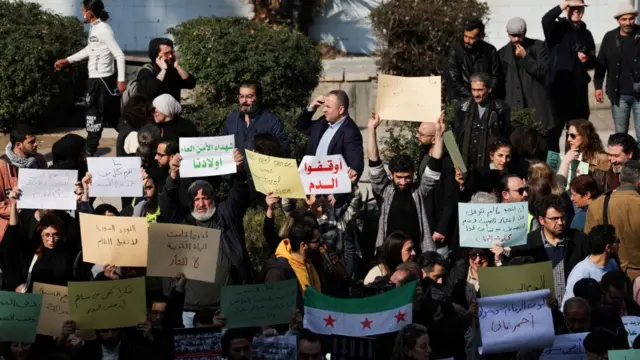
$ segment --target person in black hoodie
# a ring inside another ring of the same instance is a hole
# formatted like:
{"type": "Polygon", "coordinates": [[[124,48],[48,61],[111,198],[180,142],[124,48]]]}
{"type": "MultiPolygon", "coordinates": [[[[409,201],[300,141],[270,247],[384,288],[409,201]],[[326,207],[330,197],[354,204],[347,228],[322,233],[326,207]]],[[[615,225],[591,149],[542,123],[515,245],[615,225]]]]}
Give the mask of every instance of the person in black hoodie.
{"type": "Polygon", "coordinates": [[[194,76],[186,71],[181,67],[174,50],[174,45],[172,40],[165,38],[153,38],[149,44],[148,55],[151,61],[143,66],[139,71],[136,78],[138,89],[138,93],[145,96],[151,100],[163,94],[168,94],[180,101],[181,89],[194,89],[196,85],[196,80],[194,76]]]}
{"type": "Polygon", "coordinates": [[[549,53],[550,65],[551,97],[556,113],[557,118],[556,127],[547,132],[547,148],[554,148],[559,141],[562,131],[568,122],[575,119],[588,119],[590,114],[588,96],[588,85],[591,79],[587,71],[595,67],[595,43],[592,35],[582,20],[584,13],[585,5],[583,0],[569,0],[553,8],[542,17],[542,25],[549,53]],[[567,18],[557,19],[566,10],[567,18]]]}
{"type": "Polygon", "coordinates": [[[154,115],[154,119],[161,132],[161,137],[162,141],[171,140],[178,142],[180,137],[197,137],[198,135],[197,127],[190,121],[181,117],[180,115],[182,108],[179,102],[169,94],[163,94],[153,99],[154,115]]]}

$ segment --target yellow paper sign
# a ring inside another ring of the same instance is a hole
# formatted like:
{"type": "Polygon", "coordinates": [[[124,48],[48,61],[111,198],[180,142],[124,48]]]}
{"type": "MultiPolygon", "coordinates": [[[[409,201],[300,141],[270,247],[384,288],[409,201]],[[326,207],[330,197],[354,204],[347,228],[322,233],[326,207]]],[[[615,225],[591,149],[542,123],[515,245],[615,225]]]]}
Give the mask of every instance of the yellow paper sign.
{"type": "Polygon", "coordinates": [[[87,262],[104,265],[108,264],[118,266],[147,267],[148,228],[145,217],[122,217],[93,215],[80,212],[80,226],[82,242],[83,260],[87,262]]]}
{"type": "Polygon", "coordinates": [[[37,334],[52,336],[59,336],[62,328],[62,324],[69,319],[68,302],[68,287],[45,284],[36,282],[33,286],[33,293],[38,294],[42,294],[43,298],[39,320],[37,330],[37,334]]]}
{"type": "Polygon", "coordinates": [[[545,289],[549,289],[553,297],[555,290],[552,264],[550,260],[546,262],[504,267],[493,267],[481,268],[478,270],[479,274],[480,290],[482,297],[505,295],[514,293],[527,292],[545,289]]]}
{"type": "Polygon", "coordinates": [[[108,329],[135,326],[146,319],[146,300],[145,277],[140,277],[131,279],[106,281],[70,282],[68,287],[69,311],[70,318],[75,321],[80,329],[108,329]]]}
{"type": "Polygon", "coordinates": [[[295,159],[273,157],[246,150],[246,154],[251,174],[257,191],[265,194],[272,193],[276,196],[286,198],[305,198],[305,194],[298,170],[297,164],[295,159]]]}
{"type": "Polygon", "coordinates": [[[404,77],[381,74],[378,74],[378,81],[376,111],[383,120],[409,121],[422,122],[435,122],[439,118],[441,111],[441,76],[425,77],[404,77]]]}
{"type": "Polygon", "coordinates": [[[149,239],[147,276],[174,277],[181,272],[189,279],[211,282],[215,282],[221,234],[220,230],[186,225],[166,224],[151,224],[149,228],[149,239]]]}

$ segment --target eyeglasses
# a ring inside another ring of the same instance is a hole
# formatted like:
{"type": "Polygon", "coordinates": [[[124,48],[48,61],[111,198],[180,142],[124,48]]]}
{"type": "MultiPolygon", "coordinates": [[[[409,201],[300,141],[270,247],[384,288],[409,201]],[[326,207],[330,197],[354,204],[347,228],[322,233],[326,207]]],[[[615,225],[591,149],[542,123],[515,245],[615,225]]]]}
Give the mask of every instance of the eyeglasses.
{"type": "Polygon", "coordinates": [[[552,222],[554,222],[565,221],[565,217],[563,216],[559,216],[561,217],[544,217],[548,220],[552,222]]]}
{"type": "Polygon", "coordinates": [[[170,156],[167,154],[165,154],[157,152],[156,155],[160,157],[170,156]]]}
{"type": "Polygon", "coordinates": [[[529,188],[527,187],[523,187],[516,190],[520,195],[522,195],[526,192],[528,192],[529,188]]]}
{"type": "Polygon", "coordinates": [[[568,137],[573,140],[575,140],[577,138],[577,134],[573,133],[568,133],[568,137]]]}
{"type": "Polygon", "coordinates": [[[418,135],[420,137],[432,137],[436,135],[430,134],[425,134],[419,131],[416,131],[416,135],[418,135]]]}

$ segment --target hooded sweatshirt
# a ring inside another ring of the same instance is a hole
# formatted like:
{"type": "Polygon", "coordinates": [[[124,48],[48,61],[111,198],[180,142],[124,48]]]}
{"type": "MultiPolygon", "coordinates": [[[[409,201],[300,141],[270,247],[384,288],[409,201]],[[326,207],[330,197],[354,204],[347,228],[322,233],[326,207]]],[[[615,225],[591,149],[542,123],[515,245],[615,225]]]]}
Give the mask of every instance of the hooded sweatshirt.
{"type": "Polygon", "coordinates": [[[318,273],[310,262],[302,262],[294,258],[291,253],[291,246],[288,239],[284,239],[279,244],[275,252],[276,258],[283,258],[287,260],[294,272],[302,289],[302,293],[306,292],[306,287],[310,286],[319,291],[321,291],[320,278],[318,273]]]}

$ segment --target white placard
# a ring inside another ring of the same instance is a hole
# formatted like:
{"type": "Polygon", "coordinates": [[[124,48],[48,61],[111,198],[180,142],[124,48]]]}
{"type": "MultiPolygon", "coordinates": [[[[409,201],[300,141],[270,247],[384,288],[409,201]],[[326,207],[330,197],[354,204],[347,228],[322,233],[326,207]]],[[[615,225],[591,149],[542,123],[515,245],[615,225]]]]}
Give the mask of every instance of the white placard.
{"type": "Polygon", "coordinates": [[[554,325],[551,311],[547,304],[547,298],[551,295],[548,289],[490,297],[478,298],[479,309],[478,313],[482,342],[482,346],[479,350],[481,355],[518,351],[541,349],[551,347],[554,342],[554,325]]]}
{"type": "Polygon", "coordinates": [[[305,156],[301,162],[298,169],[303,185],[306,194],[326,194],[351,193],[352,189],[348,173],[348,168],[346,163],[341,155],[330,155],[328,156],[305,156]]]}
{"type": "Polygon", "coordinates": [[[76,197],[74,192],[78,174],[78,170],[63,170],[29,169],[25,168],[19,170],[18,183],[18,188],[23,192],[17,203],[18,208],[23,209],[73,210],[76,210],[77,202],[76,197]]]}
{"type": "Polygon", "coordinates": [[[538,360],[587,360],[585,350],[583,344],[584,339],[589,333],[575,333],[573,334],[555,335],[553,346],[549,348],[544,349],[538,360]]]}
{"type": "Polygon", "coordinates": [[[233,153],[235,146],[235,142],[234,135],[227,136],[186,138],[180,138],[179,141],[180,154],[182,158],[180,169],[180,177],[187,178],[232,174],[237,172],[237,167],[234,160],[233,153]]]}
{"type": "Polygon", "coordinates": [[[101,158],[95,157],[87,158],[88,170],[92,176],[92,184],[90,188],[90,196],[95,197],[141,197],[143,194],[143,186],[141,170],[141,159],[138,157],[107,157],[101,158]]]}
{"type": "Polygon", "coordinates": [[[636,316],[623,316],[622,318],[623,324],[628,334],[629,347],[632,347],[635,339],[639,336],[640,332],[640,317],[636,316]]]}

